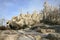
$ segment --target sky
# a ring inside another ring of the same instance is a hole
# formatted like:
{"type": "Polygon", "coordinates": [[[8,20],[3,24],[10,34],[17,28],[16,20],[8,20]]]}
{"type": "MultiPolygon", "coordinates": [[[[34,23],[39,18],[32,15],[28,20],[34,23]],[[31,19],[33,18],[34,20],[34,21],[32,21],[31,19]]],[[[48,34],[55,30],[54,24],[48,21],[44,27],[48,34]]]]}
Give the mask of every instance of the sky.
{"type": "MultiPolygon", "coordinates": [[[[0,18],[10,19],[14,16],[16,16],[20,14],[22,12],[24,14],[28,11],[30,13],[34,11],[35,10],[39,11],[43,9],[43,5],[45,1],[46,0],[0,0],[0,18]]],[[[60,0],[47,0],[49,4],[54,6],[58,6],[58,4],[60,4],[59,1],[60,3],[60,0]]]]}

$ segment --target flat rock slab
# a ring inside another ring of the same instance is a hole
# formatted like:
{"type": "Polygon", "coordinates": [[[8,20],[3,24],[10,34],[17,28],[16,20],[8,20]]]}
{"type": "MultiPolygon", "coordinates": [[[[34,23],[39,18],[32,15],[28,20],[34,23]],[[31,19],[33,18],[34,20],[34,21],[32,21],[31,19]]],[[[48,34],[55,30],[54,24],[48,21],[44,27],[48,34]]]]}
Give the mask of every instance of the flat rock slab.
{"type": "MultiPolygon", "coordinates": [[[[32,31],[27,32],[29,31],[26,32],[21,30],[0,30],[0,40],[50,40],[46,38],[43,37],[47,37],[48,34],[44,34],[32,31]]],[[[55,37],[57,35],[56,33],[55,37]]],[[[59,35],[60,35],[59,33],[58,37],[59,35]]],[[[59,37],[59,38],[60,38],[60,37],[59,37]]]]}

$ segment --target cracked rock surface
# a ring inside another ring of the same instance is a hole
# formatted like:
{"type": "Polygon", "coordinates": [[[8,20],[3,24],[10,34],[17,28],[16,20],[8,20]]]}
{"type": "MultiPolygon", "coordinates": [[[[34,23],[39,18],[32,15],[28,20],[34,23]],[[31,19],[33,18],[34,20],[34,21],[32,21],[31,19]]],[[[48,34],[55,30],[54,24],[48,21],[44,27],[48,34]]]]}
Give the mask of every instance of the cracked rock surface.
{"type": "Polygon", "coordinates": [[[40,33],[33,31],[34,32],[31,31],[27,32],[29,31],[19,30],[0,30],[0,40],[60,40],[60,34],[58,33],[50,33],[48,34],[40,33]]]}

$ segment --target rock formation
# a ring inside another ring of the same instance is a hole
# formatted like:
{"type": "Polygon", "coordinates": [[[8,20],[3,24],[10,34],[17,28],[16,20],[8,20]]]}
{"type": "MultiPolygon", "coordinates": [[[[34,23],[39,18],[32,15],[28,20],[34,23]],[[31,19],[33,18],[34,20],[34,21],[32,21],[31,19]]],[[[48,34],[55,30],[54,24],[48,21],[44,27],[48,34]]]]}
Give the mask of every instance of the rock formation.
{"type": "Polygon", "coordinates": [[[25,14],[21,14],[17,16],[13,16],[12,19],[7,21],[7,27],[3,26],[4,27],[0,27],[1,31],[0,29],[0,40],[60,40],[60,14],[59,15],[60,12],[57,12],[60,10],[53,8],[52,10],[50,7],[47,3],[48,2],[45,2],[43,11],[41,12],[43,13],[37,13],[39,12],[35,11],[31,14],[28,13],[28,12],[25,14]],[[9,28],[11,30],[8,30],[9,28]],[[59,24],[59,25],[55,25],[58,24],[59,24]],[[7,30],[5,30],[6,28],[7,30]]]}
{"type": "Polygon", "coordinates": [[[3,31],[5,30],[0,30],[0,40],[60,40],[60,34],[56,33],[45,34],[36,32],[32,31],[34,32],[30,31],[30,32],[19,30],[7,30],[3,31]]]}
{"type": "Polygon", "coordinates": [[[34,14],[28,14],[28,13],[24,15],[25,14],[21,14],[17,16],[12,17],[12,19],[11,20],[7,22],[7,25],[11,28],[15,28],[13,27],[17,28],[22,28],[28,26],[26,27],[30,27],[29,28],[37,23],[40,23],[40,20],[43,20],[39,18],[42,16],[42,15],[35,12],[32,13],[34,14]],[[10,27],[11,25],[12,27],[10,27]]]}

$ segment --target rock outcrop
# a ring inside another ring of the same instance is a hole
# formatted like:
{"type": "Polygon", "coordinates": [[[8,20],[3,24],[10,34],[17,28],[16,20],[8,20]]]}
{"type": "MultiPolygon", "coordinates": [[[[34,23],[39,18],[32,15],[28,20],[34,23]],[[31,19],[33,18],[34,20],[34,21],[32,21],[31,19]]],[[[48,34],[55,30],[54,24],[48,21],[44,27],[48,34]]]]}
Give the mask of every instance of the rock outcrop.
{"type": "Polygon", "coordinates": [[[60,34],[56,33],[51,33],[47,34],[35,32],[33,31],[34,32],[31,31],[29,32],[21,30],[0,30],[0,40],[60,40],[60,34]]]}
{"type": "Polygon", "coordinates": [[[7,26],[9,26],[9,27],[14,29],[14,28],[18,29],[28,27],[30,28],[34,25],[41,22],[39,21],[42,20],[42,14],[39,14],[34,12],[33,14],[27,14],[23,15],[25,14],[21,14],[18,16],[11,17],[13,18],[11,20],[7,22],[7,26]]]}

